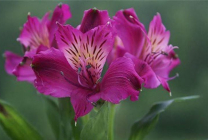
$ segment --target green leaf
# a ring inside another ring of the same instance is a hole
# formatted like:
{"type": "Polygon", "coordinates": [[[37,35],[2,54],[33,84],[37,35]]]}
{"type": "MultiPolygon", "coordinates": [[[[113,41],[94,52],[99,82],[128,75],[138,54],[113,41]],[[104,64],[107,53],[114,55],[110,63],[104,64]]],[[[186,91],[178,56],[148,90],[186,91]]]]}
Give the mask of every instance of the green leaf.
{"type": "Polygon", "coordinates": [[[105,102],[103,105],[95,116],[90,119],[84,127],[81,133],[80,139],[83,140],[113,140],[113,127],[114,111],[115,105],[105,102]]]}
{"type": "Polygon", "coordinates": [[[46,96],[42,96],[44,100],[46,108],[46,112],[48,119],[49,122],[51,126],[53,133],[57,140],[58,140],[59,136],[60,124],[60,118],[58,105],[53,100],[46,96]]]}
{"type": "Polygon", "coordinates": [[[27,139],[34,140],[43,140],[42,136],[22,117],[14,108],[7,103],[1,100],[0,101],[0,124],[11,139],[16,140],[29,140],[27,139]]]}
{"type": "Polygon", "coordinates": [[[153,105],[150,110],[143,118],[139,120],[134,123],[131,129],[131,134],[129,140],[143,140],[144,138],[155,126],[158,121],[159,117],[159,114],[164,111],[165,111],[166,108],[174,102],[186,101],[187,100],[199,98],[199,96],[189,96],[187,97],[183,97],[170,100],[161,102],[159,102],[153,105]]]}

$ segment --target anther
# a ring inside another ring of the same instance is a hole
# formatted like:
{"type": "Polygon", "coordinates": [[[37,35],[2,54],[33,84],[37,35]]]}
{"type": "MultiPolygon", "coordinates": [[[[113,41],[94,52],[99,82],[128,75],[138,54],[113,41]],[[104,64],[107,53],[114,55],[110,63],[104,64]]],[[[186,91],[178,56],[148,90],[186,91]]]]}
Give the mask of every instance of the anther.
{"type": "Polygon", "coordinates": [[[86,69],[88,69],[92,67],[89,63],[86,67],[86,69]]]}
{"type": "Polygon", "coordinates": [[[161,54],[168,56],[168,53],[167,53],[163,51],[161,51],[161,54]]]}
{"type": "Polygon", "coordinates": [[[81,67],[79,67],[78,70],[78,74],[82,73],[81,72],[81,67]]]}

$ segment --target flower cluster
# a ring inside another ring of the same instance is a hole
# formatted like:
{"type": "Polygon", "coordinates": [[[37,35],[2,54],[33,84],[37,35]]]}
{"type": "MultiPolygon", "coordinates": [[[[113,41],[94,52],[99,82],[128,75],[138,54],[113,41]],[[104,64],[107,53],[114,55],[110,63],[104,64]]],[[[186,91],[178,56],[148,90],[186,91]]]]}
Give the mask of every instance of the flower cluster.
{"type": "Polygon", "coordinates": [[[110,18],[106,10],[90,9],[85,11],[81,24],[75,28],[70,25],[63,25],[71,16],[69,5],[64,4],[56,6],[51,19],[48,18],[50,13],[46,13],[42,19],[28,15],[28,19],[24,26],[18,39],[17,40],[23,45],[24,55],[23,57],[8,51],[4,53],[6,58],[5,68],[8,73],[16,76],[19,81],[27,81],[33,84],[40,93],[58,98],[69,97],[73,106],[75,113],[75,121],[79,117],[84,116],[92,110],[98,100],[103,100],[117,104],[121,101],[129,97],[133,101],[137,100],[142,87],[149,88],[157,88],[160,84],[170,93],[170,89],[167,81],[175,77],[169,78],[170,71],[180,63],[180,61],[173,49],[178,48],[168,44],[170,33],[166,29],[162,22],[160,14],[157,14],[153,19],[150,24],[148,32],[147,33],[144,26],[139,20],[133,8],[118,11],[114,17],[110,18]],[[103,69],[105,63],[108,68],[106,72],[103,69]]]}

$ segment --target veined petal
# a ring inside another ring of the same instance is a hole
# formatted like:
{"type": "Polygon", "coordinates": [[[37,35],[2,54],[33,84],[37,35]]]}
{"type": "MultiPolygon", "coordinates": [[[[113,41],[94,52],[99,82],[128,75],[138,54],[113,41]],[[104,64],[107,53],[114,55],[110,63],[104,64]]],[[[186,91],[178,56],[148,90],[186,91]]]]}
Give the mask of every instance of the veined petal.
{"type": "Polygon", "coordinates": [[[112,48],[114,38],[111,32],[111,28],[110,25],[103,25],[95,28],[91,30],[84,34],[80,31],[76,29],[69,25],[65,26],[60,25],[58,32],[56,33],[56,37],[58,45],[58,46],[64,54],[67,60],[73,69],[75,69],[78,73],[82,73],[86,80],[87,79],[93,83],[96,83],[97,81],[100,77],[104,64],[108,55],[108,54],[112,48]]]}
{"type": "Polygon", "coordinates": [[[131,59],[129,58],[121,57],[112,62],[108,70],[104,76],[102,81],[100,85],[100,92],[97,96],[100,94],[100,97],[104,100],[106,100],[113,103],[118,103],[122,100],[126,99],[129,95],[132,101],[134,101],[138,99],[139,93],[141,88],[141,84],[143,80],[139,77],[135,70],[134,65],[131,59]]]}
{"type": "Polygon", "coordinates": [[[12,75],[15,68],[16,68],[23,58],[21,56],[17,55],[12,52],[8,51],[7,50],[4,54],[6,60],[5,63],[5,69],[7,73],[12,75]]]}
{"type": "Polygon", "coordinates": [[[85,33],[90,30],[100,25],[105,25],[110,19],[109,15],[108,14],[107,10],[99,10],[95,8],[87,10],[84,13],[84,15],[80,26],[79,29],[81,32],[85,33]]]}
{"type": "Polygon", "coordinates": [[[74,28],[70,25],[66,25],[64,26],[60,24],[59,23],[59,28],[55,35],[56,35],[56,38],[59,49],[63,52],[67,60],[73,69],[77,70],[79,66],[79,58],[81,55],[80,51],[81,43],[83,36],[83,34],[78,30],[74,28]]]}
{"type": "Polygon", "coordinates": [[[72,92],[71,97],[70,99],[75,112],[75,122],[77,119],[78,118],[87,114],[93,109],[93,105],[92,104],[88,99],[88,95],[91,94],[91,91],[89,90],[78,88],[76,89],[72,92]]]}
{"type": "Polygon", "coordinates": [[[170,36],[170,32],[168,31],[166,31],[166,29],[162,22],[162,20],[160,14],[158,13],[153,19],[150,24],[149,29],[148,36],[150,39],[152,45],[151,48],[151,52],[157,52],[164,51],[166,46],[168,46],[168,44],[170,36]]]}
{"type": "Polygon", "coordinates": [[[30,65],[31,65],[32,61],[32,59],[30,58],[24,57],[21,62],[21,63],[18,64],[18,65],[13,72],[13,73],[17,78],[18,81],[26,81],[32,83],[34,83],[34,81],[36,77],[30,65]]]}
{"type": "Polygon", "coordinates": [[[125,57],[131,58],[135,65],[135,69],[137,73],[144,81],[144,87],[147,88],[155,88],[159,86],[160,84],[160,82],[157,76],[151,67],[144,61],[143,61],[128,53],[127,54],[126,52],[125,57]]]}
{"type": "Polygon", "coordinates": [[[82,59],[88,59],[86,62],[87,64],[91,66],[92,67],[88,70],[91,72],[95,83],[99,79],[108,55],[110,51],[111,51],[113,46],[114,36],[111,32],[111,27],[109,27],[110,25],[104,25],[95,28],[87,32],[84,39],[83,40],[83,47],[81,47],[81,51],[82,59]]]}
{"type": "Polygon", "coordinates": [[[136,56],[140,56],[141,51],[143,47],[147,41],[147,37],[145,29],[143,24],[139,22],[139,20],[135,13],[134,9],[130,8],[131,9],[122,10],[117,12],[115,16],[113,17],[114,21],[113,23],[114,27],[114,29],[117,34],[121,39],[123,43],[126,50],[130,53],[136,56]]]}
{"type": "Polygon", "coordinates": [[[53,45],[50,45],[54,47],[53,43],[54,44],[55,43],[54,40],[54,35],[58,28],[58,25],[55,23],[59,22],[61,24],[65,24],[65,23],[68,19],[72,17],[70,10],[70,7],[66,4],[61,4],[57,5],[53,13],[51,20],[48,25],[49,32],[50,36],[50,43],[53,45]]]}
{"type": "Polygon", "coordinates": [[[71,67],[68,63],[66,59],[61,51],[57,49],[52,48],[41,52],[35,56],[32,65],[32,67],[35,73],[37,78],[35,82],[35,85],[39,92],[45,94],[45,95],[49,95],[60,98],[63,97],[70,97],[72,91],[80,87],[78,83],[77,78],[78,77],[76,73],[71,67]]]}
{"type": "Polygon", "coordinates": [[[40,45],[44,45],[45,46],[50,47],[49,39],[49,35],[47,25],[48,21],[47,19],[49,15],[49,13],[46,13],[46,14],[43,19],[44,20],[40,20],[36,17],[32,17],[29,15],[28,14],[28,19],[26,23],[25,23],[20,35],[18,39],[16,39],[22,43],[25,47],[30,47],[30,49],[33,49],[39,47],[40,45]]]}

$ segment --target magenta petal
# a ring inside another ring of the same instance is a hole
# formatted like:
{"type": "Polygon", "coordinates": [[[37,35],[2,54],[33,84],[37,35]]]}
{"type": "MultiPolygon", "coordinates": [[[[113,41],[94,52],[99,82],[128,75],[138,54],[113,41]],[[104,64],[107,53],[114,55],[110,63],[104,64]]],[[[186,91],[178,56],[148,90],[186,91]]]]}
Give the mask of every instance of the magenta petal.
{"type": "Polygon", "coordinates": [[[77,74],[76,73],[70,66],[64,56],[62,52],[56,49],[52,48],[51,49],[44,51],[41,52],[35,56],[32,65],[34,71],[37,77],[36,82],[35,80],[35,85],[39,92],[44,94],[46,95],[50,95],[56,97],[70,97],[71,93],[74,89],[78,88],[77,74]]]}
{"type": "Polygon", "coordinates": [[[112,61],[113,61],[117,58],[119,57],[123,57],[126,52],[125,48],[117,45],[113,50],[112,48],[112,50],[108,56],[107,61],[108,65],[110,65],[112,61]]]}
{"type": "Polygon", "coordinates": [[[13,72],[13,73],[17,78],[18,81],[26,81],[32,83],[33,83],[36,77],[30,65],[31,65],[32,61],[32,59],[25,57],[24,57],[20,64],[19,64],[13,72]]]}
{"type": "Polygon", "coordinates": [[[166,46],[168,46],[168,44],[170,36],[170,32],[168,31],[166,31],[166,29],[162,22],[162,20],[160,14],[158,13],[153,19],[150,24],[149,29],[148,36],[150,39],[152,46],[152,51],[154,52],[160,50],[164,51],[166,46]]]}
{"type": "Polygon", "coordinates": [[[79,28],[80,31],[84,33],[100,25],[102,25],[106,24],[109,20],[110,18],[108,14],[107,10],[102,10],[92,9],[88,9],[90,10],[86,10],[84,13],[84,16],[81,24],[79,28]]]}
{"type": "Polygon", "coordinates": [[[144,87],[147,88],[155,88],[159,86],[160,85],[160,81],[159,81],[157,76],[150,66],[144,61],[141,60],[128,53],[126,53],[125,56],[132,59],[135,64],[135,69],[139,76],[142,77],[143,81],[144,79],[144,87]]]}
{"type": "Polygon", "coordinates": [[[112,62],[108,70],[104,76],[100,86],[100,93],[99,93],[102,99],[116,104],[130,96],[130,99],[133,101],[137,100],[138,98],[141,87],[142,79],[139,77],[134,68],[134,65],[131,59],[122,57],[123,58],[119,58],[112,62]]]}
{"type": "MultiPolygon", "coordinates": [[[[65,23],[68,19],[72,17],[70,10],[70,7],[66,4],[61,4],[57,6],[56,7],[54,11],[50,22],[48,26],[50,35],[50,42],[54,44],[56,42],[52,42],[54,41],[53,38],[54,40],[54,35],[58,28],[57,22],[61,24],[65,24],[65,23]]],[[[55,46],[53,45],[52,45],[53,47],[55,46]]]]}
{"type": "Polygon", "coordinates": [[[114,24],[114,29],[117,34],[121,39],[123,43],[126,50],[130,53],[136,56],[139,56],[146,40],[147,40],[147,37],[145,29],[143,25],[139,21],[133,9],[129,9],[125,10],[122,10],[117,12],[113,19],[114,19],[113,26],[114,24]]]}
{"type": "Polygon", "coordinates": [[[32,17],[29,15],[28,14],[28,19],[26,23],[25,23],[20,35],[18,39],[16,39],[22,43],[25,47],[30,47],[30,49],[32,49],[36,48],[41,45],[43,45],[49,47],[50,47],[49,40],[49,34],[47,26],[48,22],[47,18],[49,14],[50,13],[46,13],[46,14],[43,19],[44,20],[40,20],[36,17],[32,17]]]}
{"type": "Polygon", "coordinates": [[[166,79],[158,76],[158,78],[160,81],[164,89],[168,91],[170,94],[171,96],[171,91],[168,83],[166,79]]]}
{"type": "Polygon", "coordinates": [[[37,49],[36,53],[38,53],[42,51],[46,51],[48,48],[46,46],[40,45],[37,49]]]}
{"type": "Polygon", "coordinates": [[[75,89],[71,95],[71,102],[75,112],[75,122],[77,119],[78,118],[87,114],[93,109],[93,106],[89,100],[88,102],[88,98],[87,100],[89,94],[91,94],[91,91],[79,88],[75,89]]]}
{"type": "Polygon", "coordinates": [[[6,60],[5,63],[5,69],[7,73],[12,75],[13,73],[13,71],[22,60],[23,58],[20,56],[13,53],[9,51],[6,51],[4,54],[6,60]]]}

